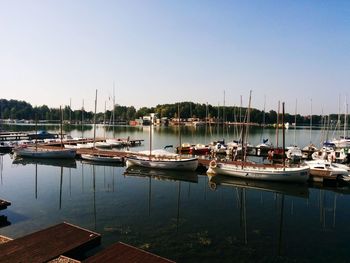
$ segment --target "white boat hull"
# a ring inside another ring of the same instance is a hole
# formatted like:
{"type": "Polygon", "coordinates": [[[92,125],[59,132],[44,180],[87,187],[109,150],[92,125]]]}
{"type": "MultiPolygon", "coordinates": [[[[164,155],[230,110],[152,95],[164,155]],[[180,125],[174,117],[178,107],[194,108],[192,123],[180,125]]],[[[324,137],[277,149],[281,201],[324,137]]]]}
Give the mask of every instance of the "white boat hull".
{"type": "Polygon", "coordinates": [[[258,180],[292,182],[306,182],[309,178],[309,167],[305,166],[301,167],[284,167],[265,166],[267,167],[262,166],[246,165],[232,164],[218,163],[220,164],[213,165],[211,164],[207,172],[207,173],[212,174],[218,174],[232,176],[249,179],[258,180]]]}
{"type": "Polygon", "coordinates": [[[123,158],[119,157],[114,157],[102,156],[91,154],[82,154],[81,157],[82,159],[92,161],[98,162],[111,163],[121,163],[123,162],[123,158]]]}
{"type": "Polygon", "coordinates": [[[72,149],[56,149],[58,150],[52,149],[45,149],[39,148],[41,149],[29,148],[19,148],[14,150],[16,156],[23,157],[39,158],[43,158],[56,159],[54,158],[60,159],[71,158],[75,158],[76,154],[76,150],[72,149]]]}
{"type": "Polygon", "coordinates": [[[197,158],[175,159],[167,159],[157,158],[147,159],[147,157],[143,158],[135,157],[127,157],[126,165],[129,167],[134,165],[143,167],[160,169],[175,170],[179,170],[194,171],[197,169],[198,165],[198,160],[197,158]]]}

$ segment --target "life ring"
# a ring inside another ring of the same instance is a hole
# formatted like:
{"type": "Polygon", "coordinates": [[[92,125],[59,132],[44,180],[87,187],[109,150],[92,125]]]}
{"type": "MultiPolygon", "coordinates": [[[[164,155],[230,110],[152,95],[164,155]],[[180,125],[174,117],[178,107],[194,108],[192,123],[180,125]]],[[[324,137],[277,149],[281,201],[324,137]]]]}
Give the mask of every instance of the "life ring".
{"type": "Polygon", "coordinates": [[[209,167],[212,168],[216,168],[217,166],[217,162],[214,160],[213,160],[209,163],[209,167]]]}
{"type": "Polygon", "coordinates": [[[208,184],[210,189],[214,191],[215,191],[217,187],[216,183],[212,182],[209,182],[208,184]]]}

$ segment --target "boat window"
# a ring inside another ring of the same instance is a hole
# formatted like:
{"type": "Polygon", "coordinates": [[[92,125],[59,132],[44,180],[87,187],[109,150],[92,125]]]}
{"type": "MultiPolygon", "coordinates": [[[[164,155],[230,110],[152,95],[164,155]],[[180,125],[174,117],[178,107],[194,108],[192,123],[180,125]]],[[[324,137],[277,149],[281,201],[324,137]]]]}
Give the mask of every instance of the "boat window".
{"type": "Polygon", "coordinates": [[[325,168],[321,166],[319,167],[316,166],[315,169],[323,169],[325,168]]]}

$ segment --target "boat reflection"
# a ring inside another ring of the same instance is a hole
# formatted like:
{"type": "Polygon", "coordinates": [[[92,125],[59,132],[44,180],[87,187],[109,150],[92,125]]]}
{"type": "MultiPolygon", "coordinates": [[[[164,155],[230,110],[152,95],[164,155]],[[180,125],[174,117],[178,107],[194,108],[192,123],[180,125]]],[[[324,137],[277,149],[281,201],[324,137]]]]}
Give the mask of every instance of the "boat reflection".
{"type": "Polygon", "coordinates": [[[246,180],[238,178],[220,175],[208,175],[209,180],[208,183],[210,189],[215,190],[220,186],[226,186],[258,190],[270,192],[287,195],[298,197],[307,198],[309,197],[309,190],[307,185],[303,184],[292,184],[288,183],[288,184],[276,182],[269,182],[253,180],[246,180]]]}
{"type": "Polygon", "coordinates": [[[179,171],[165,170],[153,169],[142,167],[133,166],[129,167],[125,170],[124,175],[129,176],[149,177],[155,179],[161,180],[180,181],[195,183],[198,183],[198,176],[196,172],[186,171],[179,171]]]}
{"type": "Polygon", "coordinates": [[[196,172],[188,171],[182,171],[160,170],[156,170],[143,167],[131,166],[126,169],[124,173],[125,176],[134,176],[148,178],[149,182],[148,187],[148,215],[151,216],[152,198],[152,179],[166,181],[170,181],[177,182],[177,191],[176,198],[177,202],[176,213],[176,232],[178,232],[180,223],[180,219],[181,195],[182,182],[188,182],[188,195],[190,195],[191,183],[198,183],[198,176],[196,172]]]}
{"type": "Polygon", "coordinates": [[[9,222],[7,216],[3,215],[0,215],[0,228],[11,225],[11,224],[10,220],[9,222]]]}
{"type": "Polygon", "coordinates": [[[26,158],[19,158],[13,160],[12,164],[17,165],[32,165],[30,164],[38,165],[51,166],[69,168],[77,168],[76,161],[73,159],[46,159],[26,158]]]}
{"type": "Polygon", "coordinates": [[[97,166],[103,166],[120,167],[124,167],[124,163],[112,162],[103,162],[88,160],[83,160],[82,158],[81,163],[83,164],[97,166]]]}

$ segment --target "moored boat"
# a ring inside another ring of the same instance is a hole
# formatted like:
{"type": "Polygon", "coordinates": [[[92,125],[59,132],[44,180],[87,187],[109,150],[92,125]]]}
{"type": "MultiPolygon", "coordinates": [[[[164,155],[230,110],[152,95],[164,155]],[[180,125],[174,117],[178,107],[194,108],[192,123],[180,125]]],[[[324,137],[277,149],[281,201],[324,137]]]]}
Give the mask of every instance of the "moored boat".
{"type": "Polygon", "coordinates": [[[143,167],[152,168],[174,170],[182,170],[193,171],[197,169],[198,165],[198,158],[185,158],[180,155],[170,153],[164,150],[154,150],[150,156],[149,151],[143,151],[127,157],[126,165],[129,167],[134,165],[143,167]]]}
{"type": "Polygon", "coordinates": [[[15,156],[21,157],[42,158],[50,158],[55,159],[53,158],[62,159],[68,158],[67,159],[71,158],[75,158],[76,154],[76,150],[72,149],[58,148],[60,149],[52,149],[32,147],[19,147],[14,149],[15,156]]]}
{"type": "Polygon", "coordinates": [[[121,163],[123,162],[123,158],[122,157],[114,156],[107,156],[96,154],[81,154],[81,158],[84,160],[92,161],[96,162],[113,163],[121,163]]]}
{"type": "Polygon", "coordinates": [[[350,182],[350,168],[347,166],[342,164],[334,163],[331,162],[327,160],[322,159],[318,159],[320,160],[306,161],[306,163],[310,168],[310,180],[313,181],[318,182],[322,182],[325,180],[333,180],[350,182]]]}
{"type": "Polygon", "coordinates": [[[309,167],[305,165],[291,166],[285,166],[277,164],[259,164],[250,162],[236,161],[228,163],[218,163],[214,160],[210,162],[209,168],[207,172],[209,174],[218,174],[250,179],[259,180],[273,181],[290,182],[306,182],[309,178],[309,167]]]}

